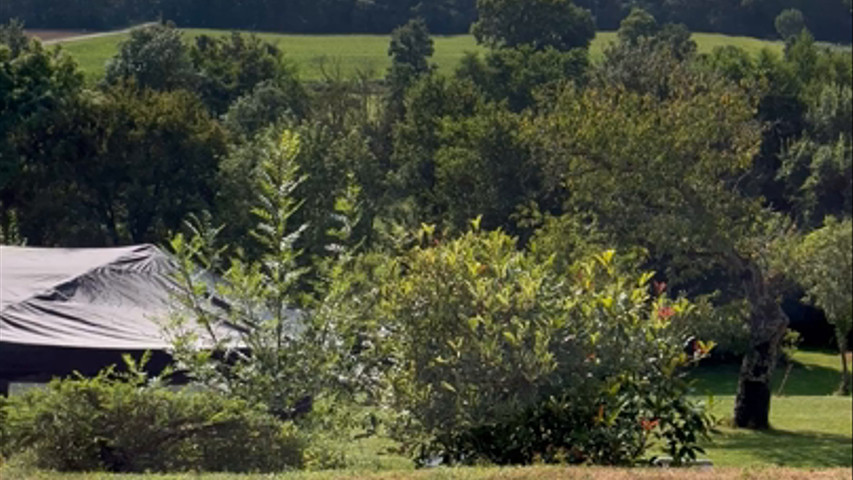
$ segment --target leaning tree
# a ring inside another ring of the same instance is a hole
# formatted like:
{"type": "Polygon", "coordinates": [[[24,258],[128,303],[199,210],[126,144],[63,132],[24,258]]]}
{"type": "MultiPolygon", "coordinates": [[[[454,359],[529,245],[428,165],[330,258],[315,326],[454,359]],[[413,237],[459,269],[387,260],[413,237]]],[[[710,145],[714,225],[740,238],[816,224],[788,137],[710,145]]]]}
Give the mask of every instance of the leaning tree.
{"type": "MultiPolygon", "coordinates": [[[[564,190],[566,215],[595,219],[598,226],[617,243],[647,248],[652,260],[667,265],[666,273],[672,283],[696,283],[697,276],[713,270],[724,273],[730,291],[749,302],[750,349],[742,362],[734,417],[738,427],[767,428],[770,403],[770,381],[788,320],[777,302],[775,278],[764,260],[771,215],[757,200],[742,193],[737,180],[748,171],[760,143],[761,127],[754,119],[755,104],[743,90],[712,75],[697,72],[684,63],[663,59],[653,88],[643,91],[613,81],[597,81],[584,90],[569,87],[540,105],[544,113],[528,121],[526,133],[554,188],[564,190]]],[[[662,50],[659,55],[672,55],[662,50]]]]}

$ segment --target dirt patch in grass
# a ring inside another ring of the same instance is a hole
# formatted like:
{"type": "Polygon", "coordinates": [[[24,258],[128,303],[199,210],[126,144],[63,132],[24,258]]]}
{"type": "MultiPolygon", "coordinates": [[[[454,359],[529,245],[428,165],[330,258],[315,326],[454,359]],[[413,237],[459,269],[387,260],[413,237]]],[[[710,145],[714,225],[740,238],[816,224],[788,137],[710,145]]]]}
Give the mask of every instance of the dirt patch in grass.
{"type": "Polygon", "coordinates": [[[25,30],[25,34],[30,37],[37,38],[42,41],[60,40],[89,34],[94,32],[83,30],[47,30],[35,29],[31,30],[25,30]]]}

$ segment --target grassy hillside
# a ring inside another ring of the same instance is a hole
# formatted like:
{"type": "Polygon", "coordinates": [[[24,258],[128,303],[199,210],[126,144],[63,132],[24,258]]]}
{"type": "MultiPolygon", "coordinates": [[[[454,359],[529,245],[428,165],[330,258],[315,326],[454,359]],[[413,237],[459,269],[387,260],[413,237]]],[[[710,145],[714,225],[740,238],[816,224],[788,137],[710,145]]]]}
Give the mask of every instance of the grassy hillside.
{"type": "MultiPolygon", "coordinates": [[[[382,35],[327,35],[322,36],[267,34],[259,34],[262,39],[277,44],[298,67],[303,78],[308,81],[321,79],[323,70],[330,71],[337,69],[344,75],[350,75],[358,71],[366,72],[375,77],[382,76],[389,65],[387,51],[390,37],[382,35]]],[[[58,42],[76,59],[90,81],[102,77],[105,62],[117,51],[119,43],[126,38],[128,34],[117,35],[78,40],[66,39],[58,42]]],[[[467,51],[482,51],[470,35],[457,36],[435,36],[436,51],[433,61],[443,70],[452,69],[467,51]]],[[[772,42],[746,37],[732,37],[723,35],[698,33],[693,35],[701,52],[707,52],[718,46],[735,45],[755,53],[766,47],[778,52],[783,48],[781,42],[772,42]]],[[[615,40],[615,32],[599,32],[591,47],[592,58],[600,58],[605,47],[615,40]]],[[[200,34],[225,35],[225,31],[190,29],[185,31],[188,40],[200,34]]]]}

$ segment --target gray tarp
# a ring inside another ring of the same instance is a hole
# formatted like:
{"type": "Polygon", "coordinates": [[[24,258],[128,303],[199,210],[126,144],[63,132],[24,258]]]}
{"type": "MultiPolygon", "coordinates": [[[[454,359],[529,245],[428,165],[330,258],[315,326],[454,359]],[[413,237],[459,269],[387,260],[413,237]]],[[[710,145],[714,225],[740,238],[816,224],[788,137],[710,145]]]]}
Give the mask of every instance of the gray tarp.
{"type": "Polygon", "coordinates": [[[169,257],[152,245],[96,249],[71,249],[0,247],[0,349],[3,343],[34,346],[115,350],[159,350],[167,347],[160,324],[169,314],[169,297],[176,285],[169,274],[172,267],[169,257]]]}

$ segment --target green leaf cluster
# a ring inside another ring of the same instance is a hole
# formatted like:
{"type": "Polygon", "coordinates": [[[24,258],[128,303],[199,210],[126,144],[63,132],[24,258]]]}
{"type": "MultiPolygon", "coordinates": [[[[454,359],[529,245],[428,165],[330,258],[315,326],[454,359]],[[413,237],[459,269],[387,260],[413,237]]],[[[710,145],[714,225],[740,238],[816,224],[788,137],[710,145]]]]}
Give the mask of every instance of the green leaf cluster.
{"type": "MultiPolygon", "coordinates": [[[[437,456],[448,462],[528,463],[540,460],[620,464],[637,462],[650,446],[652,437],[664,438],[672,455],[679,459],[691,458],[710,423],[701,408],[687,400],[688,385],[680,378],[684,368],[695,359],[683,352],[684,331],[674,327],[673,317],[690,314],[693,309],[685,299],[672,300],[650,294],[650,275],[621,271],[611,250],[574,265],[567,272],[555,269],[552,259],[542,260],[518,248],[514,239],[499,231],[480,232],[478,219],[471,231],[447,242],[432,228],[424,226],[418,244],[381,268],[369,315],[381,326],[375,349],[391,361],[386,375],[388,402],[398,414],[395,434],[426,463],[437,456]],[[639,421],[643,417],[654,423],[654,429],[639,421]]],[[[697,360],[713,346],[702,344],[697,360]]]]}

